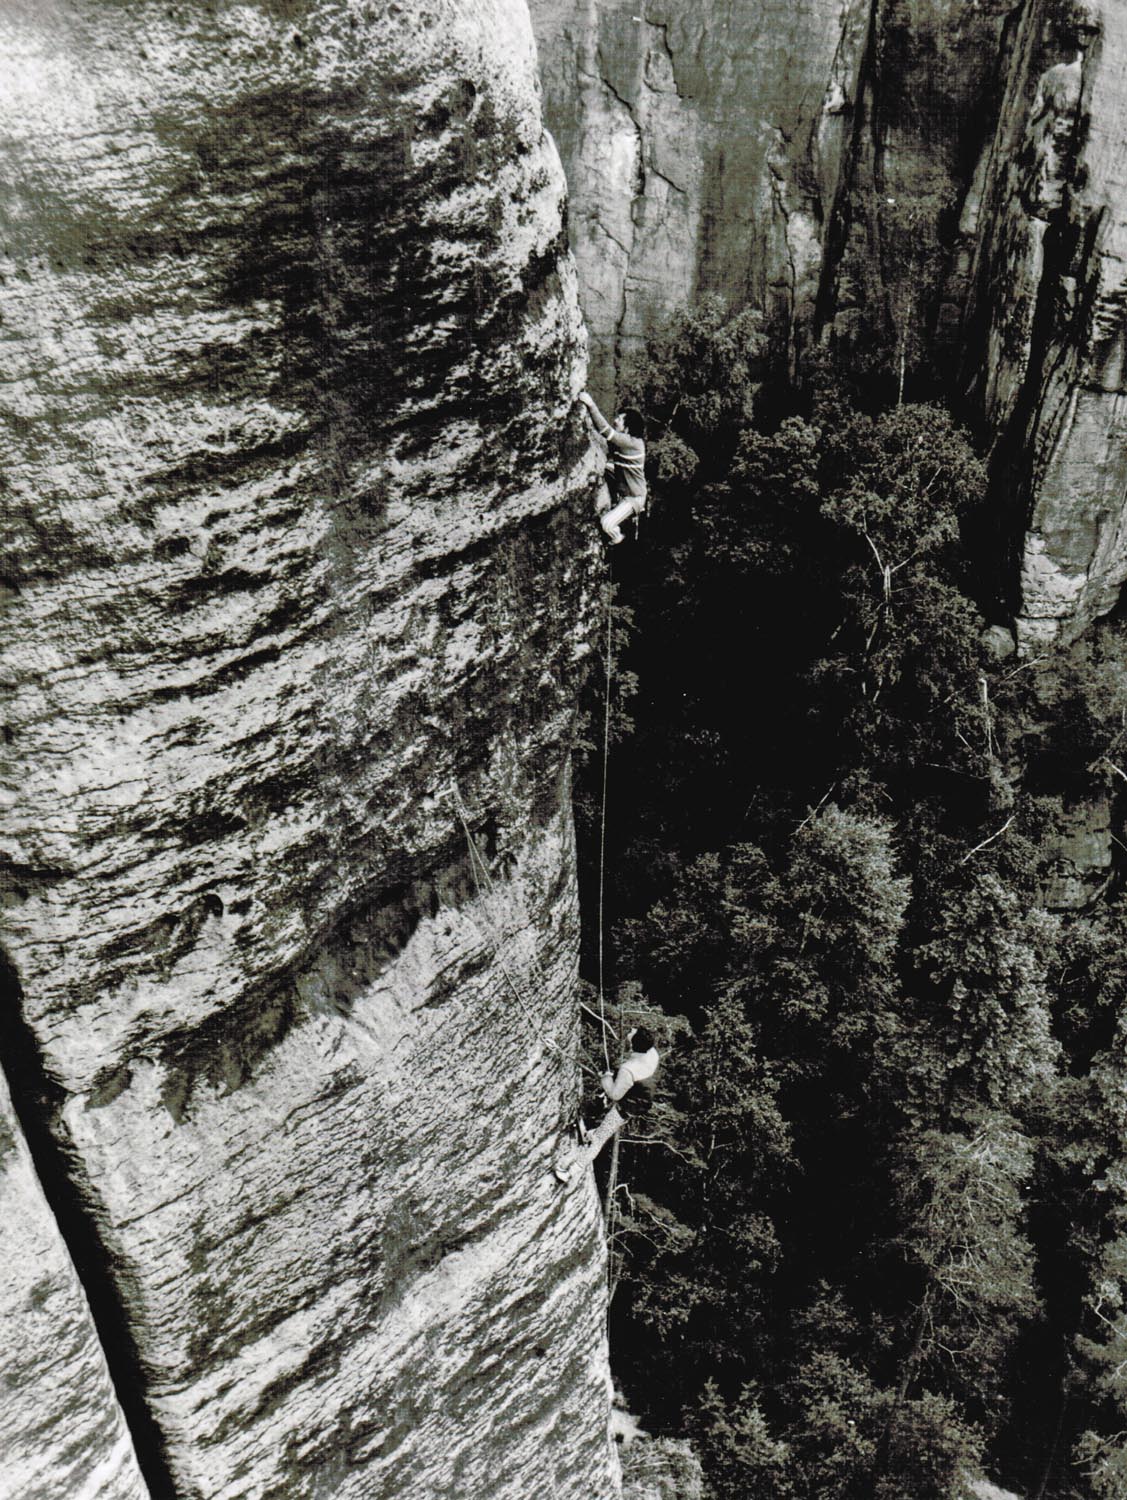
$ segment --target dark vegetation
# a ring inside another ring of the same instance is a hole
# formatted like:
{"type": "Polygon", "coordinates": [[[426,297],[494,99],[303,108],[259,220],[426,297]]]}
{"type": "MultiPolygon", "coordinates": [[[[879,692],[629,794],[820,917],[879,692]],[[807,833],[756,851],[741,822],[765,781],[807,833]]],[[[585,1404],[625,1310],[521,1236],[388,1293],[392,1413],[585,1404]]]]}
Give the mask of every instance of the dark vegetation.
{"type": "MultiPolygon", "coordinates": [[[[1126,702],[1117,625],[1084,648],[1026,661],[988,651],[976,599],[988,596],[965,539],[979,534],[985,474],[966,437],[942,406],[905,403],[873,411],[827,361],[783,394],[764,380],[767,350],[756,318],[706,304],[687,315],[653,351],[632,398],[651,415],[651,509],[637,545],[617,550],[606,901],[608,982],[622,1025],[647,1019],[667,1050],[660,1102],[624,1144],[614,1230],[613,1350],[627,1397],[651,1429],[693,1438],[717,1500],[956,1500],[965,1475],[985,1472],[1031,1498],[1127,1495],[1127,1060],[1124,1053],[1127,903],[1115,877],[1063,913],[1044,905],[1062,815],[1079,798],[1115,791],[1126,702]]],[[[588,912],[596,901],[604,683],[593,674],[579,820],[588,912]]]]}

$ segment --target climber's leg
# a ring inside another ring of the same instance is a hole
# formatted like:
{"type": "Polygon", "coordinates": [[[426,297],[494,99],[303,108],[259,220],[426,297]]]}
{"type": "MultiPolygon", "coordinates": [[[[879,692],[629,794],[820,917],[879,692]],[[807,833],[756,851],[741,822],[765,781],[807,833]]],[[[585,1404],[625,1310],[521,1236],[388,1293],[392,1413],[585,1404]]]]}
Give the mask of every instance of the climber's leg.
{"type": "Polygon", "coordinates": [[[613,545],[619,543],[623,540],[621,523],[636,513],[634,500],[628,499],[620,502],[602,515],[601,520],[601,526],[613,545]]]}
{"type": "Polygon", "coordinates": [[[590,1135],[585,1151],[586,1159],[592,1163],[606,1144],[625,1122],[624,1117],[613,1104],[601,1123],[590,1135]]]}
{"type": "Polygon", "coordinates": [[[565,1138],[557,1152],[553,1165],[553,1172],[560,1181],[567,1184],[578,1180],[585,1168],[595,1160],[601,1150],[625,1122],[623,1115],[613,1105],[598,1127],[588,1135],[586,1144],[579,1148],[569,1137],[565,1138]]]}

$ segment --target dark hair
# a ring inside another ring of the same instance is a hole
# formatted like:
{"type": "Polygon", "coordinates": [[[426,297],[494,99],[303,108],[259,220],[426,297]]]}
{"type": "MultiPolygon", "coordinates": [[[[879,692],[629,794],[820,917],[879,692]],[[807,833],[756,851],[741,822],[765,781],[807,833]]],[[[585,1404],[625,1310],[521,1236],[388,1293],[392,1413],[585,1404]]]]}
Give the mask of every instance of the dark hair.
{"type": "Polygon", "coordinates": [[[624,408],[620,412],[623,424],[628,434],[636,438],[645,440],[646,432],[645,419],[639,411],[633,408],[624,408]]]}
{"type": "Polygon", "coordinates": [[[655,1041],[650,1031],[642,1026],[635,1029],[631,1043],[633,1050],[638,1053],[646,1052],[655,1046],[655,1041]]]}

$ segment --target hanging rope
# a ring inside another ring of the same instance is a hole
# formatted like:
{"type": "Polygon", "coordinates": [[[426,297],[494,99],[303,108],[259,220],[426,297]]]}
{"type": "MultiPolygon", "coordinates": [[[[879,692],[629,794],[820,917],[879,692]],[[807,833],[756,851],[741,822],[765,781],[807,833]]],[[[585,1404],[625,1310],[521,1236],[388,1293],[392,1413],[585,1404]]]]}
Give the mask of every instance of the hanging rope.
{"type": "MultiPolygon", "coordinates": [[[[605,872],[610,729],[610,715],[613,668],[613,593],[608,589],[605,662],[604,667],[604,710],[599,855],[598,906],[598,984],[599,1018],[606,1071],[612,1071],[607,1041],[608,1027],[606,1016],[604,968],[605,872]]],[[[608,1277],[607,1318],[618,1281],[620,1258],[615,1246],[618,1219],[617,1194],[621,1129],[613,1135],[611,1159],[604,1206],[604,1232],[608,1249],[608,1277]]]]}
{"type": "MultiPolygon", "coordinates": [[[[613,662],[613,595],[608,594],[606,645],[604,674],[605,680],[601,809],[600,824],[598,900],[598,973],[599,1013],[604,1055],[608,1073],[611,1069],[607,1040],[609,1025],[606,1018],[604,968],[605,851],[607,818],[611,691],[613,662]]],[[[617,1247],[619,1228],[618,1183],[623,1126],[613,1135],[610,1165],[603,1208],[604,1216],[604,1232],[608,1253],[608,1285],[606,1309],[609,1330],[610,1309],[621,1274],[622,1256],[617,1247]]]]}
{"type": "Polygon", "coordinates": [[[605,862],[610,719],[613,637],[613,592],[608,592],[606,647],[601,806],[600,825],[598,897],[597,939],[598,953],[598,993],[603,1052],[607,1070],[611,1067],[607,1038],[604,985],[604,918],[605,862]]]}
{"type": "MultiPolygon", "coordinates": [[[[613,594],[608,589],[604,678],[604,694],[597,927],[598,1014],[606,1071],[612,1071],[607,1036],[610,1025],[606,1017],[604,951],[605,943],[605,881],[611,693],[613,674],[613,594]]],[[[494,956],[517,1003],[537,1033],[542,1035],[542,1029],[507,966],[483,887],[483,881],[492,895],[494,888],[489,868],[473,837],[459,789],[453,785],[454,806],[466,841],[475,889],[488,923],[494,956]]],[[[617,1185],[620,1142],[617,1131],[613,1137],[610,1173],[604,1207],[604,1230],[608,1245],[608,1310],[618,1279],[614,1247],[617,1222],[617,1185]]],[[[544,1036],[544,1042],[563,1058],[562,1048],[544,1036]]],[[[594,1076],[597,1071],[580,1058],[580,1067],[594,1076]]],[[[533,961],[546,984],[538,958],[534,953],[533,961]]]]}
{"type": "Polygon", "coordinates": [[[604,1210],[604,1231],[608,1249],[608,1284],[607,1307],[608,1312],[615,1293],[619,1277],[620,1257],[615,1247],[618,1214],[617,1209],[617,1187],[621,1128],[613,1137],[611,1159],[604,1210]]]}

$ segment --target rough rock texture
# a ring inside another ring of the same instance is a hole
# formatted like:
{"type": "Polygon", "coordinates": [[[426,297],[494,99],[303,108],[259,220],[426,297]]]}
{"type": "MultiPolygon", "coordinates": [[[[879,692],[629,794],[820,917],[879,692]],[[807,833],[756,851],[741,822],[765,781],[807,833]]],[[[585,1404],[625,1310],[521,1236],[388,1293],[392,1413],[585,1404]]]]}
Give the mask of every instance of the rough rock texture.
{"type": "Polygon", "coordinates": [[[819,287],[823,227],[839,185],[842,153],[849,143],[858,72],[869,25],[869,0],[607,0],[530,0],[544,80],[546,118],[561,147],[571,191],[571,236],[592,343],[593,380],[598,394],[607,396],[648,332],[697,292],[714,290],[768,309],[796,346],[805,337],[819,287]]]}
{"type": "Polygon", "coordinates": [[[1048,867],[1043,896],[1044,904],[1052,909],[1073,910],[1083,908],[1105,887],[1112,871],[1113,857],[1110,798],[1106,795],[1099,795],[1064,806],[1060,828],[1044,850],[1048,867]]]}
{"type": "Polygon", "coordinates": [[[939,240],[947,241],[997,114],[998,46],[1013,0],[646,0],[532,0],[548,119],[560,145],[571,189],[571,233],[600,390],[608,393],[649,331],[693,295],[710,289],[765,310],[796,361],[818,318],[848,338],[861,312],[886,324],[886,337],[954,339],[963,277],[946,280],[939,240]]]}
{"type": "Polygon", "coordinates": [[[1015,9],[1011,0],[874,0],[869,44],[862,73],[851,150],[845,155],[837,218],[826,227],[827,257],[822,313],[837,338],[856,345],[863,358],[875,339],[908,368],[933,361],[944,367],[955,358],[974,230],[967,222],[977,168],[993,136],[999,108],[999,74],[1006,22],[1015,9]]]}
{"type": "Polygon", "coordinates": [[[1068,6],[1041,0],[1025,7],[1015,41],[1002,120],[984,175],[971,327],[971,355],[982,407],[999,442],[995,462],[1003,490],[1028,515],[1020,566],[1019,640],[1027,650],[1063,634],[1074,639],[1093,618],[1114,606],[1127,571],[1127,416],[1124,360],[1127,320],[1127,12],[1116,0],[1091,0],[1068,6]]]}
{"type": "MultiPolygon", "coordinates": [[[[617,1462],[608,1444],[602,1236],[593,1186],[561,1193],[547,1167],[574,1081],[577,926],[568,778],[573,703],[590,630],[598,547],[588,513],[596,459],[572,405],[585,373],[575,287],[562,230],[563,174],[540,120],[533,41],[523,0],[257,0],[214,6],[133,0],[9,0],[0,14],[0,156],[4,160],[0,434],[6,528],[5,949],[17,982],[1,1035],[18,1107],[54,1144],[36,1161],[73,1229],[71,1252],[84,1279],[111,1271],[90,1299],[117,1383],[135,1393],[134,1440],[154,1495],[185,1497],[593,1497],[617,1493],[617,1462]],[[463,802],[482,863],[472,863],[460,819],[463,802]]],[[[109,1397],[90,1418],[89,1477],[118,1433],[109,1397]]],[[[24,1318],[18,1276],[4,1313],[24,1318]]],[[[91,1379],[76,1355],[73,1400],[91,1379]]],[[[56,1495],[72,1491],[59,1452],[56,1495]]]]}
{"type": "Polygon", "coordinates": [[[141,1500],[147,1493],[112,1385],[87,1302],[52,1211],[47,1205],[4,1080],[0,1075],[0,1306],[3,1310],[5,1390],[0,1409],[0,1496],[13,1500],[141,1500]]]}

